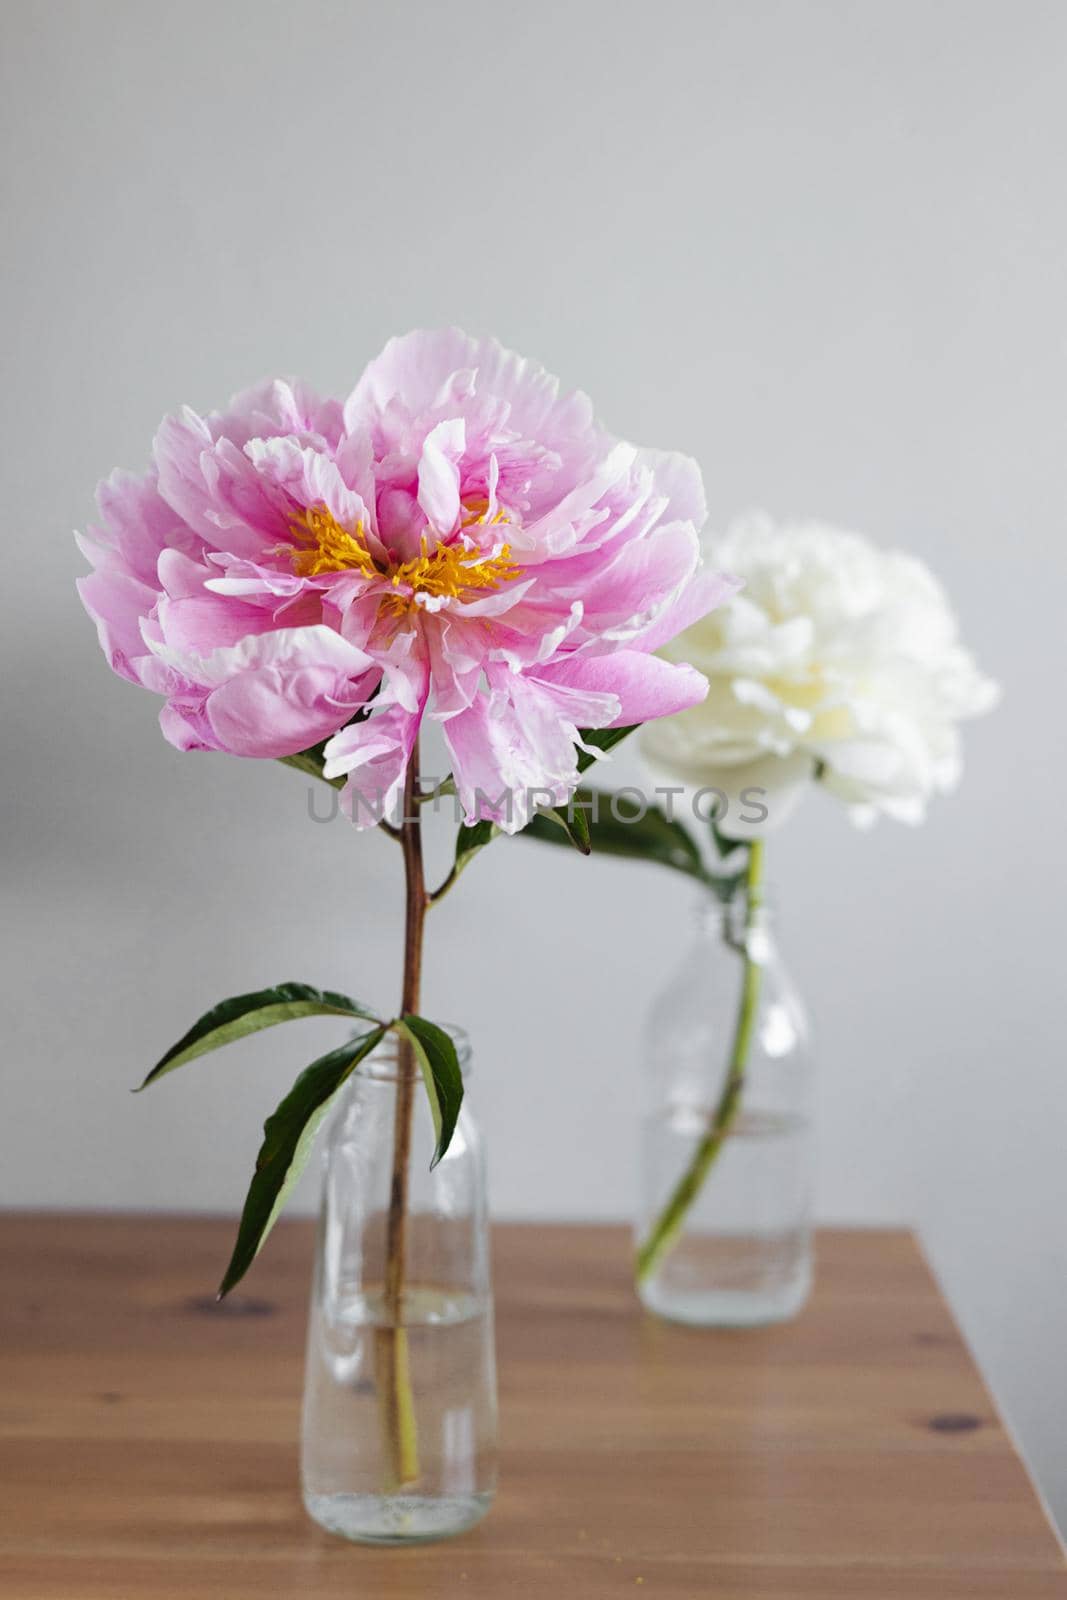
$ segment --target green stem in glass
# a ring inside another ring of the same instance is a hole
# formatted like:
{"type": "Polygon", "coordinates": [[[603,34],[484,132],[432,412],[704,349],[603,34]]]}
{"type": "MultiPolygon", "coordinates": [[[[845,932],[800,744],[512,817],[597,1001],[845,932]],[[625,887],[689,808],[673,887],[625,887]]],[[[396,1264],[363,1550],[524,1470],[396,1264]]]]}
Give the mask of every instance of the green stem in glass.
{"type": "MultiPolygon", "coordinates": [[[[419,1476],[418,1440],[405,1317],[405,1287],[407,1268],[409,1178],[411,1157],[412,1119],[418,1072],[410,1040],[402,1035],[399,1046],[393,1158],[389,1205],[386,1219],[385,1324],[378,1330],[379,1378],[384,1407],[383,1419],[388,1473],[387,1491],[395,1491],[414,1482],[419,1476]]],[[[424,876],[420,818],[414,802],[418,791],[419,758],[417,741],[407,767],[400,835],[405,870],[406,906],[404,960],[401,1015],[419,1012],[424,922],[429,903],[424,876]]]]}
{"type": "Polygon", "coordinates": [[[734,1125],[740,1110],[746,1072],[758,1010],[762,975],[760,963],[753,958],[749,936],[759,904],[762,873],[762,841],[754,840],[749,844],[744,882],[745,904],[744,936],[740,948],[743,964],[740,1000],[724,1085],[707,1130],[684,1173],[636,1255],[636,1275],[639,1283],[646,1281],[676,1241],[690,1209],[699,1194],[734,1125]]]}

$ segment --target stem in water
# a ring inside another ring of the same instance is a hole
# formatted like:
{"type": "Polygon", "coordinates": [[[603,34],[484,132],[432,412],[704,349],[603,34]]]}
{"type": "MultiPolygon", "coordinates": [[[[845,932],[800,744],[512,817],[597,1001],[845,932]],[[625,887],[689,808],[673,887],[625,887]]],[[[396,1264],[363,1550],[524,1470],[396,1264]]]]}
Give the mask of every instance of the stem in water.
{"type": "MultiPolygon", "coordinates": [[[[386,1259],[384,1297],[385,1326],[378,1331],[385,1439],[392,1487],[400,1488],[413,1482],[419,1475],[418,1450],[404,1305],[408,1230],[408,1198],[413,1106],[418,1071],[411,1042],[401,1036],[398,1042],[398,1074],[394,1126],[393,1162],[386,1230],[386,1259]]],[[[418,791],[418,748],[416,743],[407,769],[400,834],[405,872],[406,904],[404,960],[401,1014],[418,1013],[421,975],[424,922],[429,903],[424,877],[421,832],[416,796],[418,791]]]]}
{"type": "Polygon", "coordinates": [[[762,841],[754,841],[749,845],[745,884],[745,927],[741,949],[743,968],[740,1002],[724,1085],[708,1127],[689,1164],[652,1229],[636,1253],[636,1275],[639,1283],[646,1281],[677,1239],[688,1213],[732,1129],[740,1109],[746,1070],[758,1008],[762,975],[759,962],[753,958],[749,937],[759,904],[762,863],[762,841]]]}

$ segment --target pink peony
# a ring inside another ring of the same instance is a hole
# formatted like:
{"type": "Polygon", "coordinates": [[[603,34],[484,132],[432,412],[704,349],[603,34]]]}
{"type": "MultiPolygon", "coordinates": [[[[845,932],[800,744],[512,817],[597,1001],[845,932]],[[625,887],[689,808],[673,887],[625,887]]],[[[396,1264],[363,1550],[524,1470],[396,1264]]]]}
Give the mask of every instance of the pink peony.
{"type": "Polygon", "coordinates": [[[365,372],[346,402],[321,401],[300,383],[272,382],[236,397],[228,411],[202,418],[189,409],[164,421],[154,444],[154,469],[143,479],[115,473],[98,491],[102,526],[81,544],[95,570],[78,585],[114,671],[166,697],[161,729],[176,747],[278,758],[326,741],[326,774],[347,774],[346,806],[356,823],[369,824],[397,799],[423,716],[441,720],[467,821],[489,818],[514,832],[528,821],[531,789],[562,804],[577,784],[577,731],[640,723],[699,703],[708,687],[699,672],[650,653],[735,591],[735,581],[700,569],[697,531],[706,514],[699,470],[690,459],[621,444],[598,427],[583,393],[560,397],[556,379],[498,345],[449,331],[394,338],[365,372]]]}

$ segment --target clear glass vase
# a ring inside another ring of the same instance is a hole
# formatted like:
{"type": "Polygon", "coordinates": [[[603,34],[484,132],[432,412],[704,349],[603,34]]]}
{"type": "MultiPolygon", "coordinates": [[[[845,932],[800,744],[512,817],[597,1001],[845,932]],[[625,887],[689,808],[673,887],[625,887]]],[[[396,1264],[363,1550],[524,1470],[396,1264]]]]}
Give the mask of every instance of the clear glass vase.
{"type": "MultiPolygon", "coordinates": [[[[353,1072],[327,1141],[322,1208],[311,1301],[303,1414],[302,1477],[305,1506],[313,1519],[330,1532],[365,1543],[404,1544],[444,1538],[469,1528],[486,1514],[494,1494],[496,1478],[496,1384],[484,1149],[466,1097],[446,1156],[430,1171],[436,1135],[421,1082],[405,1095],[398,1041],[391,1035],[353,1072]],[[403,1233],[403,1274],[398,1313],[386,1290],[395,1138],[406,1101],[411,1104],[411,1151],[403,1233]]],[[[450,1029],[467,1079],[470,1048],[458,1030],[450,1029]]]]}
{"type": "Polygon", "coordinates": [[[653,1005],[646,1030],[646,1096],[641,1141],[640,1193],[636,1226],[638,1294],[649,1309],[671,1320],[706,1326],[750,1326],[787,1319],[800,1309],[809,1293],[812,1270],[811,1060],[808,1023],[798,995],[781,962],[772,937],[770,914],[761,896],[740,887],[725,905],[709,895],[699,908],[699,933],[679,972],[653,1005]]]}

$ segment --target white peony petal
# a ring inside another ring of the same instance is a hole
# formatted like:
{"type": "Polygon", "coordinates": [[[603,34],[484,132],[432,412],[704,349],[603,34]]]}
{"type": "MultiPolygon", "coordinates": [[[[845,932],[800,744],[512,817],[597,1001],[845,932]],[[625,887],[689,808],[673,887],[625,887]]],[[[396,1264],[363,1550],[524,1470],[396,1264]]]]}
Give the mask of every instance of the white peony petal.
{"type": "Polygon", "coordinates": [[[763,513],[750,513],[704,544],[705,562],[736,574],[745,584],[741,593],[682,633],[661,652],[670,660],[687,660],[710,678],[706,702],[646,728],[641,743],[648,758],[686,783],[733,784],[745,763],[768,762],[789,788],[794,773],[811,775],[818,765],[826,789],[841,799],[861,826],[880,814],[911,823],[921,820],[931,795],[952,789],[961,774],[959,721],[989,710],[1000,696],[959,642],[956,621],[939,582],[916,557],[879,549],[858,535],[815,523],[776,524],[763,513]]]}

